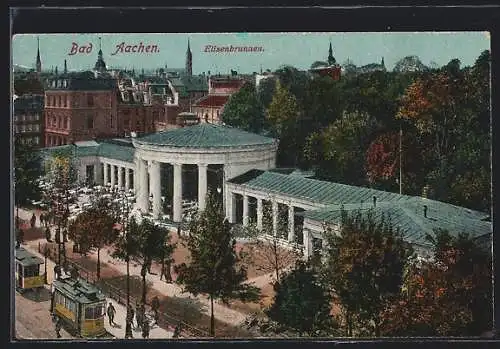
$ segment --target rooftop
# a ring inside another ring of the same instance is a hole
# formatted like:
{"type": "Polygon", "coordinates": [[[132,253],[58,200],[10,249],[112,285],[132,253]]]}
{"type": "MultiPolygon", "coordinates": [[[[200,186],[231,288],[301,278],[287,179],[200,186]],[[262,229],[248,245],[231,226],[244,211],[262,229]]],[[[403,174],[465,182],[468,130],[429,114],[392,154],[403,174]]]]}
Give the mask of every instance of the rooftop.
{"type": "Polygon", "coordinates": [[[59,290],[69,297],[80,303],[87,304],[105,301],[106,299],[104,295],[98,288],[81,278],[76,279],[74,278],[67,278],[63,279],[54,280],[53,283],[55,289],[59,290]]]}
{"type": "Polygon", "coordinates": [[[275,139],[248,132],[235,128],[227,126],[204,123],[196,125],[163,131],[145,136],[137,139],[138,143],[160,145],[174,147],[201,148],[220,148],[240,146],[248,146],[272,144],[275,142],[275,139]]]}
{"type": "Polygon", "coordinates": [[[15,257],[17,262],[24,266],[28,266],[44,264],[44,261],[40,258],[29,252],[22,247],[18,248],[16,248],[15,253],[15,257]]]}
{"type": "Polygon", "coordinates": [[[225,105],[229,99],[230,95],[208,95],[201,98],[195,102],[194,106],[207,107],[221,107],[225,105]]]}

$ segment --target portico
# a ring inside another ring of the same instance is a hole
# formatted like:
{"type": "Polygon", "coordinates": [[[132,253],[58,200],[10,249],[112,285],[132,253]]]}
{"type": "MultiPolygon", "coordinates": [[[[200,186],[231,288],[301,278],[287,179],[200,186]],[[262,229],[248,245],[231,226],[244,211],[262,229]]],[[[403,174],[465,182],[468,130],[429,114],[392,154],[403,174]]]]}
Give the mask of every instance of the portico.
{"type": "Polygon", "coordinates": [[[154,218],[159,218],[163,213],[161,164],[170,164],[173,168],[172,218],[173,222],[181,222],[183,218],[183,167],[189,165],[197,167],[197,205],[199,211],[206,208],[206,197],[209,190],[208,181],[209,168],[215,166],[223,170],[222,182],[217,184],[217,190],[221,193],[223,202],[227,203],[227,197],[225,191],[226,180],[232,178],[255,168],[265,170],[275,167],[277,144],[275,139],[261,136],[230,127],[203,123],[198,125],[160,132],[132,140],[135,148],[134,163],[137,170],[137,206],[145,213],[149,211],[149,194],[152,193],[152,212],[154,218]]]}

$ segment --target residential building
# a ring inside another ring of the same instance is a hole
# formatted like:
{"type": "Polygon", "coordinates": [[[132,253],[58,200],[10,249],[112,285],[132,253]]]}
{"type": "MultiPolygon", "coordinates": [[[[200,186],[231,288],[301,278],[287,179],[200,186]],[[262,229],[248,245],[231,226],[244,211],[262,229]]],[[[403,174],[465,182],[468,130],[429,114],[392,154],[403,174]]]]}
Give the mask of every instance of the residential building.
{"type": "Polygon", "coordinates": [[[15,136],[20,136],[21,142],[24,143],[30,143],[40,147],[44,147],[44,139],[43,135],[44,129],[44,96],[40,94],[25,94],[17,97],[12,104],[14,104],[13,109],[14,131],[15,136]]]}

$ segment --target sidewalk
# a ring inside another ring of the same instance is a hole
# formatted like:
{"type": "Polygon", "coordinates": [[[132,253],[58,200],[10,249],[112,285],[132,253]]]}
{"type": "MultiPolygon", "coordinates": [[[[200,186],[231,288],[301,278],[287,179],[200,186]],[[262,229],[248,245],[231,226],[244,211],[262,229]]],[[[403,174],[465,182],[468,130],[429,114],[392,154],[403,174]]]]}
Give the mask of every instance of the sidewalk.
{"type": "MultiPolygon", "coordinates": [[[[114,326],[109,325],[109,319],[105,315],[105,327],[107,331],[117,338],[124,338],[125,330],[126,307],[117,303],[115,300],[107,299],[106,308],[111,301],[116,311],[114,322],[118,325],[114,326]]],[[[150,330],[150,338],[159,339],[171,338],[173,334],[173,331],[167,331],[155,325],[150,330]]],[[[47,275],[48,283],[51,284],[54,278],[54,274],[53,272],[55,264],[51,259],[47,259],[47,275]]],[[[43,259],[44,257],[38,253],[37,248],[32,245],[22,245],[25,249],[43,259]]],[[[133,331],[134,338],[142,339],[142,331],[138,329],[137,331],[133,331]]],[[[50,286],[48,286],[50,290],[50,286]]]]}
{"type": "MultiPolygon", "coordinates": [[[[203,305],[199,311],[210,317],[210,301],[206,296],[200,295],[196,297],[188,293],[184,293],[179,285],[173,283],[169,284],[159,279],[159,275],[153,275],[149,274],[145,277],[152,284],[152,288],[167,297],[177,297],[182,298],[195,299],[203,305]]],[[[214,317],[220,321],[233,326],[237,326],[245,322],[247,314],[241,312],[230,308],[218,302],[214,302],[214,317]]],[[[108,254],[108,249],[105,248],[100,251],[100,257],[101,261],[107,263],[109,267],[116,270],[122,275],[126,275],[126,262],[115,259],[108,254]]],[[[33,212],[22,209],[19,209],[19,215],[21,219],[30,219],[33,212]]],[[[132,263],[130,265],[130,275],[140,275],[141,267],[132,263]]],[[[48,266],[49,283],[52,279],[54,263],[49,260],[48,266]]],[[[33,244],[38,244],[37,240],[29,243],[31,252],[38,249],[33,244]]],[[[97,261],[97,252],[89,252],[88,256],[97,261]]],[[[39,217],[37,216],[36,226],[40,226],[39,217]]],[[[248,280],[247,283],[252,283],[252,280],[248,280]]],[[[37,253],[37,255],[43,257],[37,253]]]]}
{"type": "MultiPolygon", "coordinates": [[[[109,325],[109,319],[106,313],[105,317],[105,327],[107,331],[111,334],[117,339],[123,339],[125,336],[125,334],[126,307],[122,305],[111,299],[107,299],[106,309],[110,302],[112,303],[116,311],[114,321],[115,325],[109,325]]],[[[150,330],[149,339],[165,339],[172,338],[173,331],[168,331],[163,329],[156,325],[154,325],[150,330]]],[[[137,328],[132,330],[134,339],[143,339],[142,334],[142,330],[137,328]]],[[[134,324],[136,324],[135,319],[134,320],[134,324]]]]}

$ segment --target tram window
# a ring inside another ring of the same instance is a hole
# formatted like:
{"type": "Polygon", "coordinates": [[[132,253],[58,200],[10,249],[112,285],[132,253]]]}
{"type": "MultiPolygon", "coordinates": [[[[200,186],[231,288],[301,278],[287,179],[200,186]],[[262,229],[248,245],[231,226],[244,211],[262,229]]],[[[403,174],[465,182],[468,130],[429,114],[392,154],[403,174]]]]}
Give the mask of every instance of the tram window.
{"type": "Polygon", "coordinates": [[[88,319],[96,319],[101,318],[104,314],[104,307],[101,305],[96,305],[98,306],[91,307],[87,307],[85,311],[85,318],[88,319]]]}
{"type": "Polygon", "coordinates": [[[26,277],[30,277],[39,276],[39,269],[38,265],[33,265],[35,266],[28,266],[24,267],[24,276],[26,277]]]}

